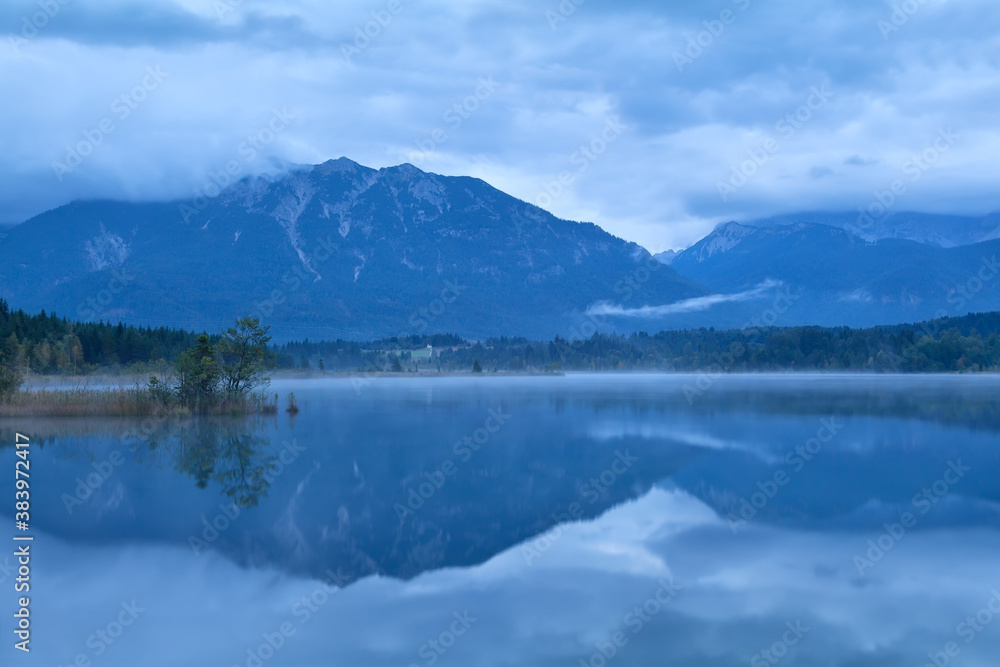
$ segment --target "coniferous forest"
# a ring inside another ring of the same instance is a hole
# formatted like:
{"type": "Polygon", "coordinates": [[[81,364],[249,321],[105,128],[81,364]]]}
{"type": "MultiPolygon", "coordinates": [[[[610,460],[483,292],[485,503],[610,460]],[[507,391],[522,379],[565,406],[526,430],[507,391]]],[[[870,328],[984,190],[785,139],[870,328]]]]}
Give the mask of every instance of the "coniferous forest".
{"type": "MultiPolygon", "coordinates": [[[[695,372],[710,370],[733,372],[772,371],[978,372],[1000,370],[1000,313],[994,312],[939,319],[921,323],[863,328],[802,326],[731,330],[697,329],[623,335],[600,333],[584,340],[555,339],[542,341],[503,337],[471,342],[450,334],[397,337],[367,342],[342,340],[290,342],[271,346],[279,368],[337,372],[471,372],[474,366],[485,372],[549,372],[579,370],[629,370],[695,372]]],[[[142,372],[175,362],[178,356],[196,345],[200,333],[168,328],[137,327],[118,323],[81,323],[43,312],[31,315],[0,300],[0,365],[38,374],[79,374],[99,372],[142,372]]],[[[222,332],[207,332],[213,345],[222,337],[222,332]]]]}

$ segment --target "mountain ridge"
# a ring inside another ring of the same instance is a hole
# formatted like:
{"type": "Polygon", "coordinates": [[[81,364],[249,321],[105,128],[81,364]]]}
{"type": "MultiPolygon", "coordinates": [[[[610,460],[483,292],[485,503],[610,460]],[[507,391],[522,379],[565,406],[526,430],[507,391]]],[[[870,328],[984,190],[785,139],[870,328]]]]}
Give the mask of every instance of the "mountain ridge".
{"type": "Polygon", "coordinates": [[[472,177],[432,174],[407,163],[375,170],[343,157],[316,165],[293,165],[281,174],[246,177],[217,190],[215,197],[183,198],[165,202],[73,201],[6,230],[0,242],[0,295],[28,310],[49,310],[87,321],[120,319],[133,324],[216,330],[245,314],[257,316],[283,340],[307,337],[363,340],[447,331],[475,339],[507,335],[534,337],[587,337],[594,332],[740,326],[780,309],[781,323],[862,326],[901,323],[952,313],[959,302],[983,311],[1000,307],[989,261],[1000,241],[954,245],[994,219],[965,216],[964,227],[943,242],[930,225],[955,217],[908,214],[861,237],[848,224],[857,214],[835,213],[794,214],[752,222],[724,222],[690,248],[656,255],[591,223],[564,220],[472,177]],[[969,298],[957,294],[982,265],[989,276],[969,298]],[[792,308],[784,308],[792,293],[799,295],[792,308]]]}
{"type": "Polygon", "coordinates": [[[946,315],[961,315],[960,309],[969,305],[979,312],[1000,309],[996,257],[1000,252],[1000,239],[947,248],[894,237],[868,241],[844,229],[821,224],[799,222],[794,224],[756,227],[743,226],[738,242],[730,243],[732,226],[720,226],[708,236],[676,256],[670,266],[692,280],[717,292],[738,292],[768,280],[779,281],[802,295],[785,316],[784,324],[801,324],[865,326],[916,321],[946,315]],[[724,250],[709,253],[709,249],[726,246],[724,250]]]}
{"type": "Polygon", "coordinates": [[[200,321],[218,322],[251,312],[293,336],[296,328],[332,336],[366,338],[449,329],[474,338],[514,332],[523,335],[567,335],[591,302],[614,297],[619,283],[649,264],[643,285],[644,293],[661,301],[703,296],[707,291],[655,262],[644,248],[609,234],[594,224],[562,220],[537,207],[505,194],[479,179],[431,174],[407,164],[375,170],[343,158],[296,169],[276,178],[251,177],[240,180],[212,198],[153,203],[75,202],[34,217],[10,230],[0,249],[0,294],[28,309],[53,309],[84,319],[119,318],[138,323],[162,323],[199,328],[200,321]]]}

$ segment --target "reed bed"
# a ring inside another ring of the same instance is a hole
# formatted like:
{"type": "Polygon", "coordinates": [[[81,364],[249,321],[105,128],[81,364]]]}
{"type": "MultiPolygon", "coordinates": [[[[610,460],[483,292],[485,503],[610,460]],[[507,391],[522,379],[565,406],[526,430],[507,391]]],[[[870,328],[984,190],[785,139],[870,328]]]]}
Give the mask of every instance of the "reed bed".
{"type": "Polygon", "coordinates": [[[192,407],[172,401],[165,401],[144,386],[90,389],[80,388],[61,390],[35,390],[19,391],[0,403],[0,417],[82,417],[93,416],[116,417],[143,417],[157,415],[182,416],[194,414],[230,415],[269,415],[278,413],[277,394],[271,395],[261,392],[230,398],[225,398],[203,405],[192,407]]]}

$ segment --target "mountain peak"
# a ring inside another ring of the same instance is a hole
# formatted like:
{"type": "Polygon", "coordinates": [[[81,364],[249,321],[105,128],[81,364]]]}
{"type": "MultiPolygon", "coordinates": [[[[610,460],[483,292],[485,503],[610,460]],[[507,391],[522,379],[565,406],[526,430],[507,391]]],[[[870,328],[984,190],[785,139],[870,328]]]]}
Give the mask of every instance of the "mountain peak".
{"type": "Polygon", "coordinates": [[[747,230],[753,230],[753,226],[747,224],[734,221],[718,223],[713,230],[712,234],[720,233],[728,235],[736,233],[737,234],[747,230]]]}
{"type": "Polygon", "coordinates": [[[922,244],[948,248],[973,244],[1000,237],[1000,219],[996,213],[983,216],[975,215],[950,215],[902,211],[890,213],[883,217],[876,218],[850,211],[808,211],[748,221],[744,224],[754,227],[765,228],[785,227],[797,224],[817,224],[845,230],[869,242],[885,239],[911,240],[922,244]]]}
{"type": "Polygon", "coordinates": [[[428,175],[428,172],[426,172],[409,163],[403,163],[399,165],[385,168],[379,171],[383,171],[397,174],[405,179],[413,179],[428,175]]]}
{"type": "Polygon", "coordinates": [[[699,262],[703,262],[715,254],[729,251],[757,229],[753,227],[732,221],[721,223],[714,228],[713,232],[687,251],[699,262]]]}
{"type": "Polygon", "coordinates": [[[677,256],[678,254],[675,250],[671,249],[666,251],[655,254],[653,256],[656,260],[666,265],[670,265],[677,256]]]}
{"type": "Polygon", "coordinates": [[[362,165],[346,157],[341,157],[336,159],[332,159],[315,166],[315,170],[324,175],[341,172],[353,172],[364,168],[362,165]]]}

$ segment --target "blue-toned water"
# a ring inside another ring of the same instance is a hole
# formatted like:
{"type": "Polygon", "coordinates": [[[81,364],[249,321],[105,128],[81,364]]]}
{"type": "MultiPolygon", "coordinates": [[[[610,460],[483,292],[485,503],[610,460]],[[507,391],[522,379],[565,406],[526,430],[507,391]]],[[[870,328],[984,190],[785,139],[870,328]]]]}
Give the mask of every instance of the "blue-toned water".
{"type": "Polygon", "coordinates": [[[11,420],[0,421],[1,539],[12,546],[14,430],[32,437],[32,653],[14,651],[11,615],[15,607],[13,546],[0,552],[3,664],[145,666],[516,665],[925,665],[994,666],[1000,641],[1000,377],[756,376],[573,375],[564,377],[303,380],[274,382],[276,392],[298,396],[301,414],[249,422],[227,419],[173,421],[11,420]]]}

